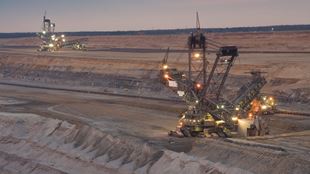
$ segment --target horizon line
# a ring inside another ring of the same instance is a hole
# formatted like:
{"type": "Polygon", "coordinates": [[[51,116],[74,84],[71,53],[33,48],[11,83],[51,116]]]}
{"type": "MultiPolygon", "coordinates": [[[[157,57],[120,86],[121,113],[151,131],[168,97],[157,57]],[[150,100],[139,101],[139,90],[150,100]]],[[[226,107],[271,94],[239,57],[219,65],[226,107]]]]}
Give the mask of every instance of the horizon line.
{"type": "MultiPolygon", "coordinates": [[[[93,31],[89,30],[71,31],[57,31],[54,33],[64,32],[62,33],[85,32],[112,32],[134,32],[153,31],[160,31],[179,30],[184,30],[195,29],[195,27],[191,27],[193,28],[168,28],[164,29],[162,28],[154,29],[150,29],[132,30],[91,30],[93,31]]],[[[241,26],[225,27],[221,27],[203,28],[200,29],[204,30],[208,30],[221,29],[225,29],[244,28],[253,28],[268,27],[272,27],[291,26],[305,26],[310,25],[310,24],[277,24],[273,25],[266,25],[248,26],[241,26]]],[[[20,31],[22,32],[0,32],[1,33],[8,33],[6,34],[13,33],[36,33],[39,31],[34,31],[24,32],[20,31]]]]}

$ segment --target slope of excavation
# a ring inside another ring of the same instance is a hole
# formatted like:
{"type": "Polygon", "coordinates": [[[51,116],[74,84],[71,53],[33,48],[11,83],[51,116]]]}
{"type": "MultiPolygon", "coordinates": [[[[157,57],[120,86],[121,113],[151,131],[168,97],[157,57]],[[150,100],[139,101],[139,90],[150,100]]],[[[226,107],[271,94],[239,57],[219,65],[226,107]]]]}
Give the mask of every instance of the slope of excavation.
{"type": "Polygon", "coordinates": [[[177,153],[166,150],[160,150],[133,138],[121,139],[114,137],[95,128],[84,125],[79,125],[71,124],[65,121],[40,117],[41,116],[30,114],[24,114],[0,113],[1,117],[0,130],[1,128],[0,139],[0,144],[1,150],[0,155],[0,159],[3,163],[0,168],[0,172],[16,173],[25,172],[34,174],[39,172],[50,173],[72,173],[76,174],[81,173],[147,173],[153,174],[160,173],[186,173],[190,172],[199,173],[248,173],[240,169],[228,167],[205,160],[194,158],[182,153],[177,153]],[[14,163],[10,163],[13,159],[14,163]]]}

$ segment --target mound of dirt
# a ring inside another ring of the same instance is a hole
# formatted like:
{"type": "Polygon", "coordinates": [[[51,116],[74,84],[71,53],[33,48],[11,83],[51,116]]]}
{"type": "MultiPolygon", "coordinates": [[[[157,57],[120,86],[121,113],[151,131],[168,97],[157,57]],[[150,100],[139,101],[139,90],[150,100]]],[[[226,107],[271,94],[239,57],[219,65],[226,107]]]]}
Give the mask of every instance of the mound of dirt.
{"type": "Polygon", "coordinates": [[[55,119],[47,118],[32,114],[22,114],[0,113],[0,160],[1,162],[0,173],[29,173],[33,174],[38,173],[72,173],[76,174],[83,173],[149,173],[154,174],[161,173],[244,173],[248,173],[240,169],[229,167],[193,157],[187,155],[183,153],[178,153],[167,150],[161,150],[133,138],[121,138],[115,137],[98,129],[86,125],[72,124],[65,121],[55,119]]]}

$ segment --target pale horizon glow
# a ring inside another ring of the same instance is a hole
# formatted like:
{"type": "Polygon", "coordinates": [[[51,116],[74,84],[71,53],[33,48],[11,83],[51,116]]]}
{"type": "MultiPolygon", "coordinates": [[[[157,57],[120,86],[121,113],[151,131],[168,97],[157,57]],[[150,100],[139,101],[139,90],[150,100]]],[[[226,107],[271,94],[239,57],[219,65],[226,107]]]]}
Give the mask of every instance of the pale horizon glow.
{"type": "Polygon", "coordinates": [[[56,31],[122,31],[133,30],[166,29],[189,28],[195,27],[195,14],[198,10],[202,28],[218,28],[233,27],[256,26],[279,25],[306,24],[310,24],[310,15],[309,10],[310,4],[310,0],[215,0],[115,0],[36,0],[0,0],[0,21],[1,23],[0,32],[35,32],[40,31],[44,11],[47,11],[47,17],[56,23],[56,31]]]}

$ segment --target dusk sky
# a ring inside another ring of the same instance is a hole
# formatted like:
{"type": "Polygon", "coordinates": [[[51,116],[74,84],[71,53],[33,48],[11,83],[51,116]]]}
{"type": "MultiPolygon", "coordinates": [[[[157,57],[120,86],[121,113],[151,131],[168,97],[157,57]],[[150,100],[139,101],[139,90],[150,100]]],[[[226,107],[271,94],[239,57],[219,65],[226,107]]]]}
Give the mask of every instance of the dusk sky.
{"type": "Polygon", "coordinates": [[[0,0],[0,32],[35,32],[40,30],[42,17],[46,9],[47,16],[53,20],[56,24],[56,31],[105,31],[128,30],[161,29],[190,28],[195,26],[195,11],[199,12],[201,24],[202,28],[225,27],[254,26],[292,24],[310,24],[310,0],[0,0]]]}

